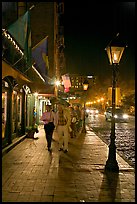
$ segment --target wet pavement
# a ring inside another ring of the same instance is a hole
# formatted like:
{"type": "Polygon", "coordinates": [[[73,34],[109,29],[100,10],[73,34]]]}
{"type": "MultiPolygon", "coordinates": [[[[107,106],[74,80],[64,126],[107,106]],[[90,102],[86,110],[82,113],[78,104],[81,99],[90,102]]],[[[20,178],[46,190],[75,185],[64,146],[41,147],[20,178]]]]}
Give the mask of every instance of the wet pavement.
{"type": "Polygon", "coordinates": [[[39,138],[32,139],[26,138],[12,148],[10,146],[10,150],[7,148],[2,151],[3,156],[2,159],[2,202],[135,202],[135,170],[121,157],[117,154],[117,160],[119,167],[119,173],[109,172],[104,172],[104,168],[108,157],[108,147],[92,130],[87,128],[87,134],[80,134],[75,138],[69,138],[69,149],[68,153],[60,152],[58,150],[58,136],[55,130],[52,145],[52,153],[48,152],[43,127],[35,136],[39,138]]]}

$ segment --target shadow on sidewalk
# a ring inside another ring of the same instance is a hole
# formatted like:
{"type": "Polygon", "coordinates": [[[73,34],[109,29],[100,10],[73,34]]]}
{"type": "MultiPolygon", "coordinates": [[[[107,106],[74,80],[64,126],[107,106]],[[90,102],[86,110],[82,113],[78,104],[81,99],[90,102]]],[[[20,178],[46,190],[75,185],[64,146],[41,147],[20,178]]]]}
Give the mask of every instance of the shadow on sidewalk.
{"type": "Polygon", "coordinates": [[[121,202],[121,191],[120,186],[119,173],[109,172],[103,172],[104,176],[102,182],[100,190],[99,198],[98,201],[101,202],[121,202]]]}

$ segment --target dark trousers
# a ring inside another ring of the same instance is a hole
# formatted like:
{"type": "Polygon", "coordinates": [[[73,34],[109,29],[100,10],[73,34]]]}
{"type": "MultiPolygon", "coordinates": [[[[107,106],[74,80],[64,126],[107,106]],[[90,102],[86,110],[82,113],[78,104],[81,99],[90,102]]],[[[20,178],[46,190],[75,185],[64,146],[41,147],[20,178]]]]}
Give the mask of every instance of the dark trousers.
{"type": "Polygon", "coordinates": [[[50,129],[47,123],[46,125],[45,123],[44,128],[47,142],[47,146],[49,150],[51,148],[51,144],[52,140],[53,130],[50,129]]]}
{"type": "Polygon", "coordinates": [[[72,132],[70,133],[71,137],[76,137],[76,132],[77,130],[76,123],[71,123],[70,127],[72,128],[72,132]]]}
{"type": "Polygon", "coordinates": [[[81,127],[82,127],[82,120],[80,118],[80,120],[76,122],[76,126],[77,132],[79,132],[81,127]]]}

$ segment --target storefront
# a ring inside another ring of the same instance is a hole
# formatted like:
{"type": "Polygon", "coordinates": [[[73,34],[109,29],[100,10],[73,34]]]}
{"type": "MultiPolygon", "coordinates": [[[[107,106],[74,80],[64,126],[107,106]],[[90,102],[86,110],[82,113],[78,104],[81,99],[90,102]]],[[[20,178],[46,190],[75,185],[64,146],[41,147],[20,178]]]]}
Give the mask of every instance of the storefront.
{"type": "MultiPolygon", "coordinates": [[[[54,86],[46,85],[45,84],[41,85],[37,83],[36,85],[32,84],[31,83],[30,87],[32,91],[32,94],[29,94],[27,97],[27,109],[31,110],[30,111],[30,114],[34,116],[32,117],[35,117],[35,121],[38,125],[41,124],[41,120],[40,119],[42,115],[42,114],[45,110],[45,106],[47,105],[51,105],[51,98],[54,97],[55,97],[54,90],[54,86]],[[33,114],[32,111],[32,106],[33,108],[33,114]]],[[[27,119],[30,120],[30,118],[32,122],[32,118],[30,117],[27,119]]]]}
{"type": "Polygon", "coordinates": [[[2,137],[3,145],[6,145],[8,142],[8,144],[12,142],[12,139],[20,135],[21,133],[21,128],[22,110],[22,102],[23,104],[22,97],[22,89],[19,89],[15,84],[15,87],[12,87],[12,83],[15,79],[14,78],[10,76],[11,77],[7,76],[9,77],[4,77],[6,78],[2,80],[2,137]]]}
{"type": "Polygon", "coordinates": [[[8,83],[3,81],[2,82],[2,139],[6,138],[5,137],[5,131],[7,116],[6,118],[7,114],[7,99],[8,87],[8,83]]]}
{"type": "Polygon", "coordinates": [[[25,135],[26,131],[26,127],[32,126],[35,118],[35,121],[39,126],[40,122],[40,118],[42,114],[42,113],[45,109],[45,104],[50,104],[50,98],[54,97],[54,86],[48,85],[44,83],[42,83],[37,75],[32,70],[33,80],[35,75],[39,80],[31,81],[24,75],[18,70],[10,66],[7,62],[3,61],[2,62],[2,147],[4,147],[12,143],[13,139],[20,136],[25,135]]]}
{"type": "Polygon", "coordinates": [[[9,64],[4,61],[2,61],[2,146],[4,147],[12,143],[12,140],[16,137],[18,137],[24,134],[25,134],[26,116],[26,95],[23,83],[24,84],[29,82],[29,80],[23,76],[20,72],[11,67],[9,64]]]}

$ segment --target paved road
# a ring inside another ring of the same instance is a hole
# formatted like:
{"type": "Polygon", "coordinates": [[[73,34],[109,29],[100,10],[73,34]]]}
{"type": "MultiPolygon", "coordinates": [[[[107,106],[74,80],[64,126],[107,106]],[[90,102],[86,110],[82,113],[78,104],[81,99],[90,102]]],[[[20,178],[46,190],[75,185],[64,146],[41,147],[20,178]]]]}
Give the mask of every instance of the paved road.
{"type": "Polygon", "coordinates": [[[82,134],[77,136],[77,138],[70,138],[69,145],[69,151],[67,154],[58,151],[58,137],[55,131],[54,136],[53,149],[52,154],[48,152],[43,128],[37,133],[38,139],[31,139],[27,138],[17,145],[2,157],[2,201],[5,202],[84,202],[135,202],[135,176],[134,169],[117,154],[117,159],[120,169],[119,173],[108,172],[104,172],[104,168],[108,155],[108,149],[106,144],[92,131],[87,131],[86,135],[82,134]]]}
{"type": "MultiPolygon", "coordinates": [[[[131,116],[129,117],[129,121],[125,123],[124,122],[120,122],[116,123],[115,133],[116,137],[116,141],[115,139],[117,150],[121,156],[125,159],[134,167],[135,167],[135,117],[131,116]]],[[[103,115],[99,115],[97,118],[89,117],[87,121],[88,124],[99,137],[107,144],[109,144],[110,140],[111,122],[108,122],[106,121],[104,116],[103,115]]]]}

